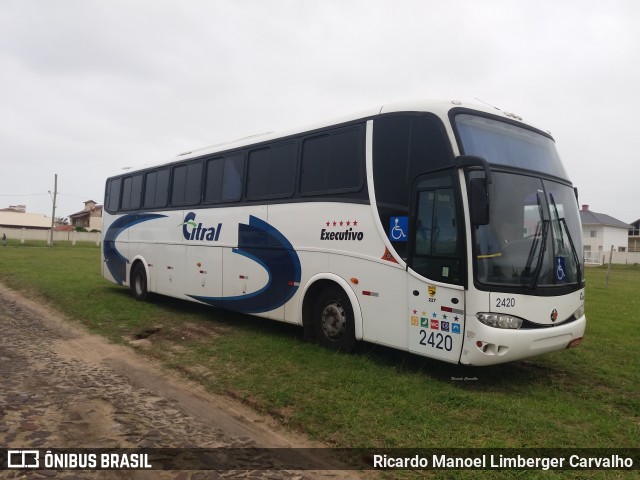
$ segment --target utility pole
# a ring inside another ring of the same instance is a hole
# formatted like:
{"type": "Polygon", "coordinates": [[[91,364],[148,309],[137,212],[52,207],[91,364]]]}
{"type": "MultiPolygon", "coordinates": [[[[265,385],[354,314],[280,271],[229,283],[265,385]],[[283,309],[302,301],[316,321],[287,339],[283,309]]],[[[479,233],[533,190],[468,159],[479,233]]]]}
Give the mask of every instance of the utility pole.
{"type": "Polygon", "coordinates": [[[611,270],[612,258],[614,247],[614,245],[611,245],[608,267],[605,280],[605,288],[608,288],[609,278],[610,272],[611,270]]]}
{"type": "Polygon", "coordinates": [[[57,174],[55,174],[54,181],[53,201],[52,214],[51,226],[50,239],[50,247],[53,247],[53,238],[54,234],[55,216],[56,205],[57,189],[57,174]]]}

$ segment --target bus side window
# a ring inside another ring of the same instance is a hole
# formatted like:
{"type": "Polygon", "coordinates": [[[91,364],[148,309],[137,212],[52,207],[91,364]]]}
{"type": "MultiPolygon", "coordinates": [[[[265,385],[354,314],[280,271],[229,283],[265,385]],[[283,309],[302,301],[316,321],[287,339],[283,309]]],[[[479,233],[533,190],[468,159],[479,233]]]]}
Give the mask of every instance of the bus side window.
{"type": "Polygon", "coordinates": [[[222,197],[222,188],[224,164],[224,160],[221,156],[207,161],[206,166],[206,177],[205,184],[204,203],[210,203],[219,202],[222,197]]]}
{"type": "Polygon", "coordinates": [[[171,204],[176,206],[189,205],[193,205],[200,202],[201,195],[202,173],[202,161],[191,163],[173,167],[173,185],[171,199],[171,204]]]}
{"type": "Polygon", "coordinates": [[[413,253],[410,265],[416,272],[430,279],[452,283],[457,283],[461,282],[460,255],[460,243],[458,239],[459,222],[457,217],[456,198],[451,176],[447,174],[426,175],[419,181],[415,207],[415,229],[413,235],[413,253]]]}
{"type": "Polygon", "coordinates": [[[250,151],[249,153],[247,183],[247,198],[251,200],[269,198],[283,198],[293,195],[297,154],[297,143],[293,142],[275,145],[250,151]]]}
{"type": "Polygon", "coordinates": [[[144,208],[155,208],[166,207],[168,198],[169,176],[169,168],[164,168],[157,171],[148,172],[146,175],[144,200],[143,204],[144,208]]]}
{"type": "Polygon", "coordinates": [[[244,153],[240,153],[224,158],[224,168],[222,190],[222,201],[235,201],[240,200],[242,193],[242,186],[244,170],[244,153]]]}
{"type": "Polygon", "coordinates": [[[332,131],[324,134],[306,138],[303,143],[302,156],[302,165],[300,190],[303,195],[321,195],[340,192],[357,191],[363,186],[362,174],[364,159],[362,144],[363,135],[361,127],[357,126],[332,131]]]}
{"type": "Polygon", "coordinates": [[[105,203],[107,211],[114,213],[118,211],[119,206],[121,185],[122,180],[119,178],[113,179],[107,182],[105,203]]]}
{"type": "Polygon", "coordinates": [[[232,201],[239,201],[242,195],[242,183],[244,168],[244,153],[238,153],[230,156],[213,158],[207,161],[205,190],[204,199],[205,203],[210,203],[232,201]]]}
{"type": "Polygon", "coordinates": [[[141,204],[142,184],[143,179],[142,174],[139,174],[124,178],[122,188],[122,201],[121,206],[122,210],[134,210],[139,209],[141,204]]]}

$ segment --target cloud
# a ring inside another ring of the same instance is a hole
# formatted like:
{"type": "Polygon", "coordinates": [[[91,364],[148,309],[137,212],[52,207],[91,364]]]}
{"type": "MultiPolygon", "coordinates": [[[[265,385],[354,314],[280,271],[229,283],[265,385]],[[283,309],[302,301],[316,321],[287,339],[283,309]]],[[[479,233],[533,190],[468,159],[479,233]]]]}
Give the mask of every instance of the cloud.
{"type": "MultiPolygon", "coordinates": [[[[18,0],[0,2],[0,67],[4,73],[0,78],[0,161],[12,169],[0,178],[0,193],[33,193],[31,189],[52,183],[53,173],[58,173],[66,189],[101,200],[105,177],[121,168],[166,159],[179,152],[267,130],[282,130],[376,105],[415,98],[475,98],[519,114],[555,135],[569,172],[592,208],[629,221],[640,215],[633,203],[638,168],[630,159],[637,146],[634,115],[640,101],[636,92],[640,69],[636,64],[640,4],[633,1],[585,2],[523,1],[315,1],[306,0],[186,2],[67,0],[54,2],[18,0]],[[598,179],[610,175],[616,192],[603,193],[598,179]],[[32,178],[27,187],[17,183],[16,178],[32,178]]],[[[29,211],[48,211],[47,198],[38,201],[28,197],[29,211]]],[[[22,203],[19,197],[0,197],[0,203],[22,203]]],[[[66,215],[81,209],[79,201],[65,209],[66,215]]]]}

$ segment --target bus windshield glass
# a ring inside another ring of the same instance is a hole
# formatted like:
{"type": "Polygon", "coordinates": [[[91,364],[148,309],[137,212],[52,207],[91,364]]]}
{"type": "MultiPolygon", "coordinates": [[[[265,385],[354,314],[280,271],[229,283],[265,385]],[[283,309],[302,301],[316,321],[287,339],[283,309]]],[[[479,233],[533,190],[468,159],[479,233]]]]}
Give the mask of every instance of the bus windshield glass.
{"type": "Polygon", "coordinates": [[[461,141],[464,154],[478,156],[486,159],[489,163],[508,166],[536,171],[564,179],[569,179],[561,163],[552,139],[539,133],[512,124],[474,115],[464,114],[458,114],[455,118],[456,125],[461,141]]]}
{"type": "MultiPolygon", "coordinates": [[[[489,224],[474,227],[474,251],[476,280],[481,284],[499,285],[528,288],[561,286],[580,283],[583,269],[580,254],[582,250],[579,214],[573,189],[569,186],[535,177],[503,172],[493,172],[493,182],[489,185],[490,199],[489,224]]],[[[470,172],[471,177],[479,176],[480,172],[470,172]]]]}

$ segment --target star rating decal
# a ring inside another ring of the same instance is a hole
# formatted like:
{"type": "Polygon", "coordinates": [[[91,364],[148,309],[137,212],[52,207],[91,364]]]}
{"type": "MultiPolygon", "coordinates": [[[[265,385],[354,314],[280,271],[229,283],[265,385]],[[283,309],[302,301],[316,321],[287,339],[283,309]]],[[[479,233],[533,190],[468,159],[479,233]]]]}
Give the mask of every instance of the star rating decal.
{"type": "Polygon", "coordinates": [[[335,227],[340,226],[338,227],[343,227],[346,225],[347,227],[352,226],[356,227],[358,225],[358,221],[356,220],[329,220],[325,222],[326,227],[331,227],[331,226],[335,227]]]}

